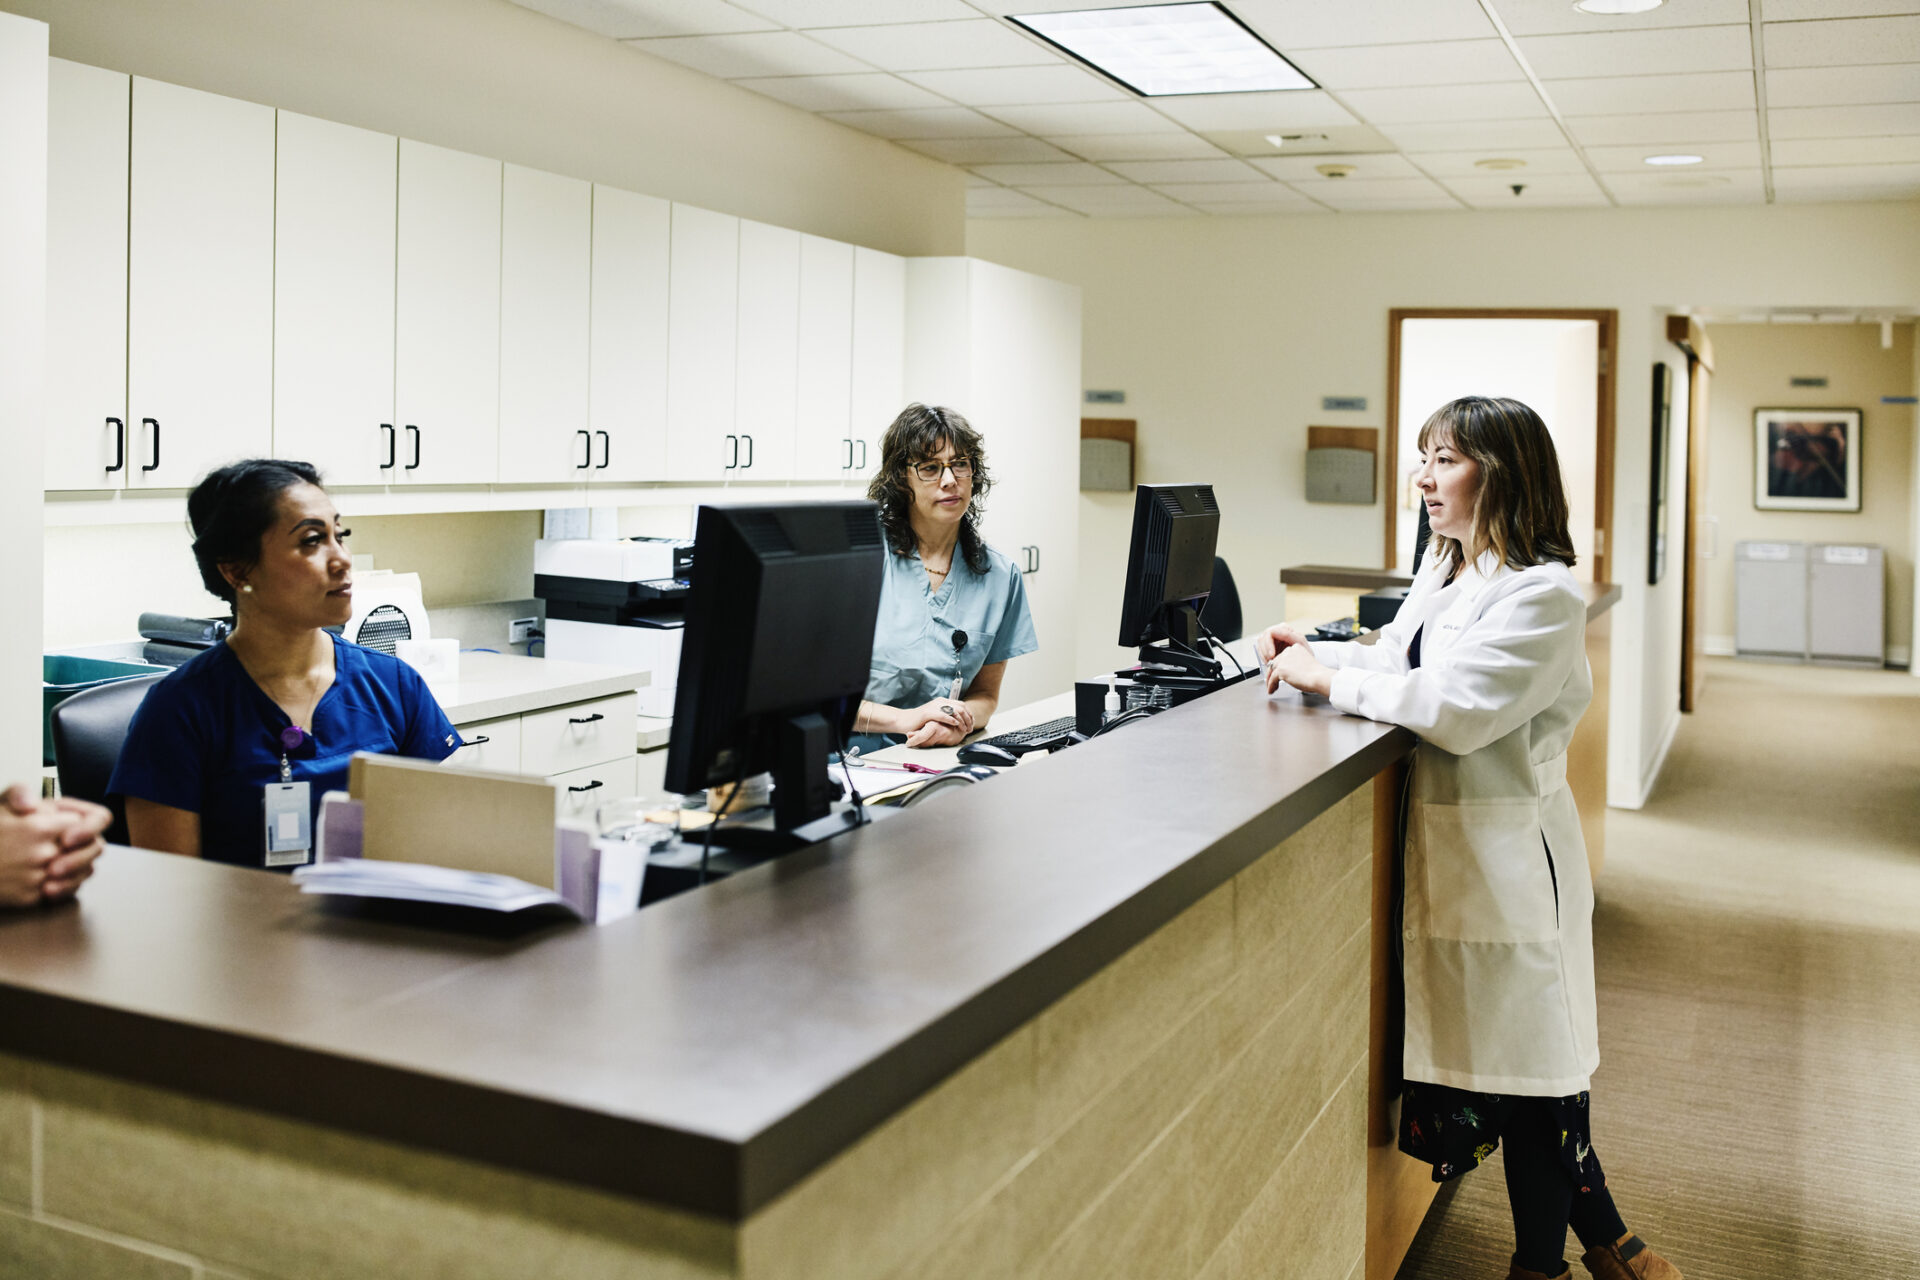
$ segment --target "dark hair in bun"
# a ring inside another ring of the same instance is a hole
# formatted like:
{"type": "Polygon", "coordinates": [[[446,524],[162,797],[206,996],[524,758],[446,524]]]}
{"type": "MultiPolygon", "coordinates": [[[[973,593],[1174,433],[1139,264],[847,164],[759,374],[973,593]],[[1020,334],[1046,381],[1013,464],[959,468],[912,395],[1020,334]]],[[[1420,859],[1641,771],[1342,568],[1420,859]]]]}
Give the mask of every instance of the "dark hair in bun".
{"type": "Polygon", "coordinates": [[[249,459],[225,466],[207,475],[190,493],[187,504],[189,524],[194,538],[192,549],[205,587],[211,593],[231,605],[236,594],[219,569],[222,564],[252,566],[259,559],[261,539],[274,522],[280,494],[300,483],[323,487],[319,471],[307,462],[273,459],[249,459]]]}

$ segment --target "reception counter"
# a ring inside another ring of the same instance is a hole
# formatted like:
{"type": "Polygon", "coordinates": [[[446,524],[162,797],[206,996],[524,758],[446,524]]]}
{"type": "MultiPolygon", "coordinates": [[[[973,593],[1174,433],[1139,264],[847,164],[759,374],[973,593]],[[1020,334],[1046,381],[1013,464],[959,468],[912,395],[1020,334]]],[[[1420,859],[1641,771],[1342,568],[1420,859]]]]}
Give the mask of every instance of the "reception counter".
{"type": "Polygon", "coordinates": [[[1388,1093],[1398,1055],[1390,938],[1394,833],[1412,735],[1248,682],[602,928],[552,926],[512,938],[480,937],[329,912],[277,876],[117,849],[74,907],[0,917],[0,1271],[54,1259],[79,1274],[271,1276],[1015,1277],[1262,1276],[1391,1277],[1432,1195],[1425,1169],[1392,1151],[1388,1093]]]}

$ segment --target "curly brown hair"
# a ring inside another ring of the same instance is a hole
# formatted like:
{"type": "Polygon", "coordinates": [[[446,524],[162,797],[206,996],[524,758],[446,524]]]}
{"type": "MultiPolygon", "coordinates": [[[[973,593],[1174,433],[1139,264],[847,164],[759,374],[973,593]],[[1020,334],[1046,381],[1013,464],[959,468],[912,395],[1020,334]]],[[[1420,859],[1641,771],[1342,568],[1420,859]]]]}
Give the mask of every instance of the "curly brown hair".
{"type": "Polygon", "coordinates": [[[868,497],[878,505],[882,528],[892,552],[902,557],[915,553],[917,542],[909,519],[913,508],[912,467],[931,459],[944,445],[951,444],[955,456],[969,458],[972,463],[972,498],[960,524],[958,547],[965,562],[974,573],[984,574],[990,565],[987,549],[978,527],[992,482],[982,437],[960,413],[947,408],[913,403],[906,407],[889,426],[881,439],[880,464],[869,486],[868,497]]]}
{"type": "Polygon", "coordinates": [[[1418,441],[1421,452],[1449,443],[1479,464],[1480,474],[1470,547],[1436,533],[1431,540],[1449,562],[1449,575],[1490,549],[1502,565],[1520,568],[1556,561],[1572,567],[1576,561],[1569,526],[1569,508],[1551,435],[1539,415],[1525,404],[1511,399],[1470,396],[1453,400],[1436,411],[1421,428],[1418,441]]]}

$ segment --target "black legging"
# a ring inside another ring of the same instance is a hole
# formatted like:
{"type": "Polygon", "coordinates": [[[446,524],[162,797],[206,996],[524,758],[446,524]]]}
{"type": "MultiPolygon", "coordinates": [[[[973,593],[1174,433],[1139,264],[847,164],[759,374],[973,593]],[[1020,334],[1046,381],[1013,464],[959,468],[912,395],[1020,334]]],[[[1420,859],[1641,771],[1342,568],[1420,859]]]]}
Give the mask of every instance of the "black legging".
{"type": "Polygon", "coordinates": [[[1501,1134],[1505,1173],[1517,1241],[1514,1261],[1519,1267],[1557,1277],[1565,1266],[1563,1254],[1569,1224],[1586,1250],[1616,1242],[1627,1231],[1604,1184],[1583,1192],[1576,1187],[1560,1157],[1560,1130],[1545,1101],[1526,1100],[1513,1111],[1501,1134]]]}

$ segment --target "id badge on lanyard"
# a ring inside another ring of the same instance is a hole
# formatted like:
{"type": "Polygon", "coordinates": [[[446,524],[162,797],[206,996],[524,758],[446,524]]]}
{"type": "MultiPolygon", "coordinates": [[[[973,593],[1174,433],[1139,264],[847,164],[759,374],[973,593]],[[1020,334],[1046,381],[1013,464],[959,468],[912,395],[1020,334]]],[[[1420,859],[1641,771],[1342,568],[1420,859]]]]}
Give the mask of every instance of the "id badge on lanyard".
{"type": "Polygon", "coordinates": [[[288,745],[287,736],[293,734],[305,735],[294,726],[281,737],[280,780],[266,785],[263,798],[265,867],[275,868],[305,865],[311,860],[312,845],[310,791],[310,782],[293,782],[288,752],[298,746],[298,741],[288,745]]]}

